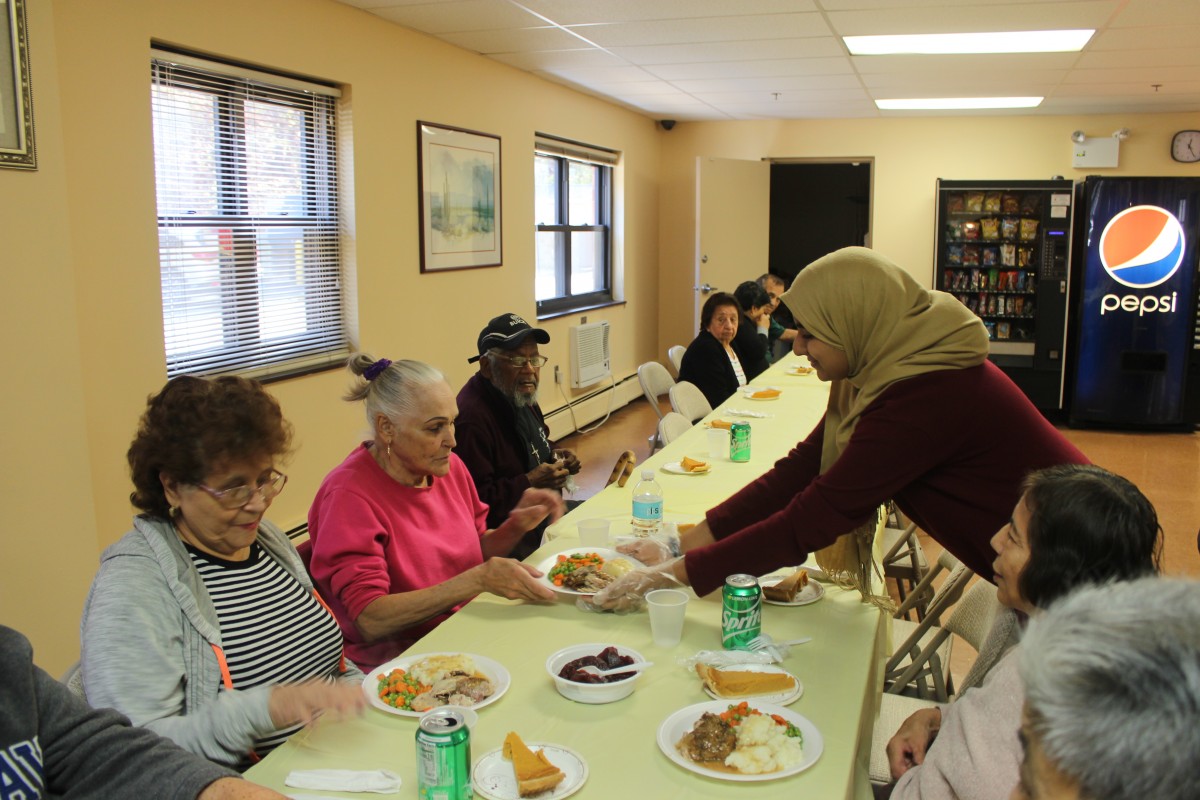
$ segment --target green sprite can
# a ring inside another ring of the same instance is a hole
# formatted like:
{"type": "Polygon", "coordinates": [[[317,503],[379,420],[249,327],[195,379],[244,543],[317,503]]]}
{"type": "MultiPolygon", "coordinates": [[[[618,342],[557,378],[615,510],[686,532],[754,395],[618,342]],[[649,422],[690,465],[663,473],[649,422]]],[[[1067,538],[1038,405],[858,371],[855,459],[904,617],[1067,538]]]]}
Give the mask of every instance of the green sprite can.
{"type": "Polygon", "coordinates": [[[735,574],[727,577],[723,588],[722,599],[722,643],[724,648],[733,650],[748,649],[748,643],[761,634],[761,592],[757,579],[750,574],[735,574]]]}
{"type": "Polygon", "coordinates": [[[730,460],[734,462],[749,462],[751,453],[751,425],[747,422],[734,422],[730,428],[730,460]]]}
{"type": "Polygon", "coordinates": [[[471,760],[469,732],[464,715],[455,709],[443,707],[432,710],[420,718],[416,736],[417,776],[419,797],[423,800],[470,800],[474,797],[471,780],[471,760]]]}

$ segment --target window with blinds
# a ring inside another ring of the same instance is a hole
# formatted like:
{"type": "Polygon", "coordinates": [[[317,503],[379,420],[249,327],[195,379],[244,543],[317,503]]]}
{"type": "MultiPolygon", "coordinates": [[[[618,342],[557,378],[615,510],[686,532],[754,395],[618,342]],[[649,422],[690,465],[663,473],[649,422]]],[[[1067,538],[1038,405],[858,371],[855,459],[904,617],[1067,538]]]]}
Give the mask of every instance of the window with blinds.
{"type": "Polygon", "coordinates": [[[152,62],[152,111],[163,315],[168,375],[234,373],[261,379],[300,373],[343,361],[347,351],[342,299],[336,156],[336,88],[156,50],[152,62]]]}
{"type": "Polygon", "coordinates": [[[535,138],[535,200],[536,246],[535,296],[539,316],[563,313],[612,301],[612,171],[619,158],[616,152],[539,133],[535,138]]]}

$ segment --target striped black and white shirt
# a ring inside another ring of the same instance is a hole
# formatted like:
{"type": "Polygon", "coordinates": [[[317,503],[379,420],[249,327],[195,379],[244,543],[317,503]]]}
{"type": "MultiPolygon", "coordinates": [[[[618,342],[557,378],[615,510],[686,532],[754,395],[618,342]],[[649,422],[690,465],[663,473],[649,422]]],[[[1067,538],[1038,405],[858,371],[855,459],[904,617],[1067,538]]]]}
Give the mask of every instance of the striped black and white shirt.
{"type": "MultiPolygon", "coordinates": [[[[255,541],[246,561],[229,561],[203,552],[184,543],[208,591],[216,610],[230,679],[235,689],[304,681],[313,678],[338,676],[342,654],[342,637],[336,621],[320,603],[255,541]]],[[[256,740],[254,751],[258,756],[265,756],[302,726],[293,725],[256,740]]]]}

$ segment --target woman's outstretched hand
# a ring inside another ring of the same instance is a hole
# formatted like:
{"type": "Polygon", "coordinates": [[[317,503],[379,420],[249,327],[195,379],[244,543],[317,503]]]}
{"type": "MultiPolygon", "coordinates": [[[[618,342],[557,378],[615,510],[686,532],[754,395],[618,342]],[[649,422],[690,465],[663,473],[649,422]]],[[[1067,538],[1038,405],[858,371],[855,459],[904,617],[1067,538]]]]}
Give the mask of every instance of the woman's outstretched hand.
{"type": "Polygon", "coordinates": [[[494,557],[488,559],[479,567],[482,590],[509,599],[516,599],[534,602],[553,602],[557,595],[540,579],[543,573],[533,567],[509,558],[494,557]]]}

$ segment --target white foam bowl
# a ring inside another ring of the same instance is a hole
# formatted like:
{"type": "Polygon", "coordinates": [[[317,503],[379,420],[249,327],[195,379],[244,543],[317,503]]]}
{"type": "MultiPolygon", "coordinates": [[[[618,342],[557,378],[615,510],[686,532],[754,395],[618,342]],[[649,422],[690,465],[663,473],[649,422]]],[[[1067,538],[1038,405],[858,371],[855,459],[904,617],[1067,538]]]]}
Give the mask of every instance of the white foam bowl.
{"type": "Polygon", "coordinates": [[[642,673],[637,673],[617,682],[592,684],[575,682],[559,677],[559,672],[568,663],[588,655],[597,656],[607,647],[615,646],[620,655],[631,657],[635,663],[643,663],[645,659],[640,653],[625,647],[601,643],[586,643],[566,647],[552,654],[547,658],[546,667],[559,693],[563,696],[576,702],[591,704],[603,704],[617,701],[629,696],[634,690],[636,682],[642,673]]]}

